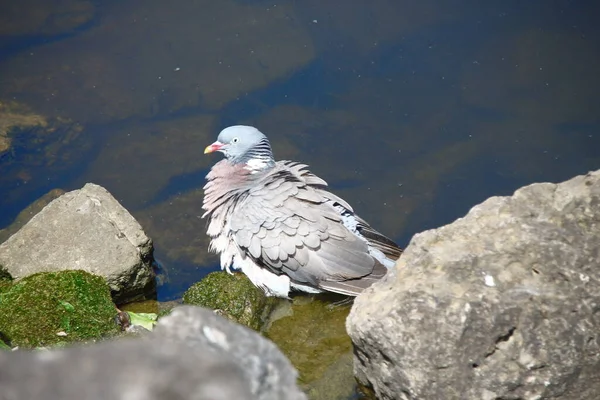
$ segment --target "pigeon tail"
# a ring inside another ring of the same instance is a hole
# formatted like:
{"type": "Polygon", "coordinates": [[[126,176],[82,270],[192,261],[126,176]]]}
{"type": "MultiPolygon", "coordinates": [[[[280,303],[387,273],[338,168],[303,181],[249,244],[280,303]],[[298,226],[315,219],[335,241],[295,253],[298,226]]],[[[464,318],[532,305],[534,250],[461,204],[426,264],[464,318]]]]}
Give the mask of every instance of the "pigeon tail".
{"type": "Polygon", "coordinates": [[[380,280],[386,273],[388,269],[384,266],[380,264],[376,264],[375,268],[372,273],[361,278],[351,279],[340,281],[323,281],[318,284],[323,289],[331,292],[354,297],[360,294],[374,283],[380,280]]]}

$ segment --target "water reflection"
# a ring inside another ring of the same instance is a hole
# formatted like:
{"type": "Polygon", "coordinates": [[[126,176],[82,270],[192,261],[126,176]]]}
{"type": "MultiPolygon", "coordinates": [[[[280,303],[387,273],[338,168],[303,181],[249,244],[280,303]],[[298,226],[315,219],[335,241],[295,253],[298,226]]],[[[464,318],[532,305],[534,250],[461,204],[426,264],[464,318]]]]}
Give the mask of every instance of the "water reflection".
{"type": "Polygon", "coordinates": [[[377,228],[405,246],[414,233],[453,221],[488,196],[509,194],[520,186],[537,181],[559,181],[600,167],[600,31],[593,16],[599,7],[592,1],[520,2],[428,1],[420,2],[376,0],[340,6],[337,2],[185,1],[174,3],[135,0],[102,2],[26,0],[29,8],[39,10],[35,15],[1,7],[0,36],[0,143],[9,143],[0,153],[0,226],[8,225],[24,207],[51,189],[73,190],[90,181],[103,185],[135,215],[153,239],[167,275],[159,293],[162,299],[177,298],[186,288],[216,266],[216,257],[206,254],[205,222],[199,218],[203,176],[216,159],[200,153],[222,127],[236,123],[254,124],[270,136],[276,157],[304,161],[377,228]],[[22,123],[28,115],[38,123],[22,123]]]}

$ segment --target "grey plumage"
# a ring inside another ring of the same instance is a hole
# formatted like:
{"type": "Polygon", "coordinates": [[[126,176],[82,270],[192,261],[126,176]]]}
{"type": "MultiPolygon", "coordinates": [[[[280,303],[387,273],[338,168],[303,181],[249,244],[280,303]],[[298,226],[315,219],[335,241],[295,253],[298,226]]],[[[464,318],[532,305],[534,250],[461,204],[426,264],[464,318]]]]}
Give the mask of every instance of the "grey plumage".
{"type": "Polygon", "coordinates": [[[241,269],[252,281],[269,295],[287,297],[291,289],[311,292],[329,291],[354,296],[385,275],[387,270],[401,254],[401,249],[392,241],[372,228],[356,214],[348,203],[328,191],[326,182],[309,171],[306,165],[290,161],[274,161],[268,139],[254,127],[234,126],[222,130],[216,142],[206,148],[205,152],[221,151],[227,157],[215,164],[207,176],[203,206],[209,221],[207,233],[212,238],[210,248],[221,255],[222,269],[241,269]]]}

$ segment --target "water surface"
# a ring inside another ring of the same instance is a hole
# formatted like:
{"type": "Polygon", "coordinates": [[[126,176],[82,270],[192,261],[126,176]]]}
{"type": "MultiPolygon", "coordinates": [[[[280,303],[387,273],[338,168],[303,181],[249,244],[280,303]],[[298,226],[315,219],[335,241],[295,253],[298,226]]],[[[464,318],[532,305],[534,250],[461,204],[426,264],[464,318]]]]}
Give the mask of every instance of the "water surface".
{"type": "Polygon", "coordinates": [[[405,247],[414,233],[448,224],[491,195],[509,195],[520,186],[539,181],[558,182],[600,167],[600,43],[599,6],[594,1],[420,1],[325,1],[191,1],[127,0],[98,2],[27,0],[19,7],[0,6],[0,140],[4,134],[5,150],[0,145],[0,228],[9,224],[23,208],[51,189],[73,190],[90,181],[104,186],[137,218],[155,242],[156,254],[165,268],[158,294],[161,300],[177,299],[191,284],[218,266],[216,257],[208,254],[204,220],[200,220],[203,178],[218,156],[202,156],[202,149],[214,140],[220,129],[231,124],[254,124],[269,136],[277,158],[304,161],[367,220],[405,247]]]}

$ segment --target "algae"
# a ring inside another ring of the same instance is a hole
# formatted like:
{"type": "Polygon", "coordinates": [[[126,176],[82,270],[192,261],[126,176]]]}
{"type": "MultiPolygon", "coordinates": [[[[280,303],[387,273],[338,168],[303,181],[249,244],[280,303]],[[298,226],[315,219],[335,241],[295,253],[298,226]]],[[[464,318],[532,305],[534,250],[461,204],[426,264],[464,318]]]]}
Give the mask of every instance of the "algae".
{"type": "Polygon", "coordinates": [[[27,277],[13,284],[6,290],[0,293],[0,332],[9,345],[28,348],[62,344],[78,341],[98,339],[115,334],[119,331],[114,319],[117,312],[110,295],[110,291],[104,279],[80,270],[70,270],[53,273],[49,272],[38,273],[27,277]]]}
{"type": "MultiPolygon", "coordinates": [[[[310,392],[311,387],[324,377],[327,370],[331,371],[334,364],[345,366],[336,370],[336,381],[340,382],[345,380],[343,375],[352,380],[352,365],[339,364],[340,359],[348,356],[352,351],[352,344],[345,328],[345,321],[350,309],[350,305],[332,304],[325,295],[316,297],[296,297],[292,306],[292,315],[281,318],[273,322],[266,333],[267,337],[273,341],[290,360],[299,372],[299,382],[306,391],[310,392]]],[[[339,387],[339,394],[348,393],[348,387],[339,387]]],[[[329,396],[335,396],[331,391],[329,396]]],[[[328,398],[340,398],[336,396],[328,398]]]]}
{"type": "Polygon", "coordinates": [[[251,283],[246,276],[240,273],[229,274],[225,272],[214,272],[209,274],[203,279],[192,286],[183,294],[183,302],[187,304],[201,306],[213,309],[221,315],[260,332],[264,324],[266,317],[274,307],[279,300],[268,297],[251,283]]]}

